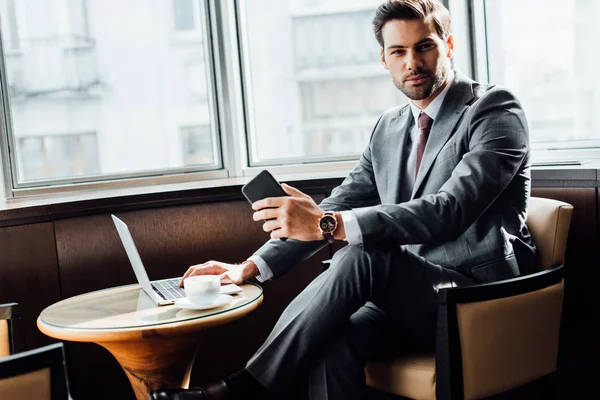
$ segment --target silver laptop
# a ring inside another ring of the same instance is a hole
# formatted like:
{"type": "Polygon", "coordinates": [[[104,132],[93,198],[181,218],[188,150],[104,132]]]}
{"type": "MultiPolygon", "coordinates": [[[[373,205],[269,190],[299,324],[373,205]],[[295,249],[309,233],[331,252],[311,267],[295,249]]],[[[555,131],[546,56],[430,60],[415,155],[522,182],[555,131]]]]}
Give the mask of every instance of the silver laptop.
{"type": "Polygon", "coordinates": [[[121,220],[115,216],[111,215],[132,266],[137,279],[144,291],[158,306],[174,304],[176,299],[185,297],[185,293],[183,289],[178,286],[182,277],[150,281],[132,237],[127,225],[121,220]]]}
{"type": "MultiPolygon", "coordinates": [[[[160,306],[174,304],[177,299],[186,297],[183,288],[178,287],[181,277],[150,281],[128,227],[122,220],[111,214],[113,220],[132,266],[137,279],[146,294],[153,300],[155,304],[160,306]]],[[[244,290],[236,284],[221,285],[221,294],[236,294],[244,290]]]]}

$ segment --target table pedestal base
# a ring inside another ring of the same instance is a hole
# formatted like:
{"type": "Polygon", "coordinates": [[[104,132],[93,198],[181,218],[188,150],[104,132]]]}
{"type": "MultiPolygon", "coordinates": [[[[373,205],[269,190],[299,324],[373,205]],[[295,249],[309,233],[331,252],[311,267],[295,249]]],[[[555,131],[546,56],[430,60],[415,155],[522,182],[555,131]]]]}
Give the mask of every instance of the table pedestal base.
{"type": "Polygon", "coordinates": [[[147,400],[149,391],[167,388],[188,388],[191,370],[200,342],[201,331],[188,334],[173,336],[157,336],[131,341],[101,342],[98,343],[109,351],[117,360],[125,372],[133,388],[137,400],[147,400]]]}

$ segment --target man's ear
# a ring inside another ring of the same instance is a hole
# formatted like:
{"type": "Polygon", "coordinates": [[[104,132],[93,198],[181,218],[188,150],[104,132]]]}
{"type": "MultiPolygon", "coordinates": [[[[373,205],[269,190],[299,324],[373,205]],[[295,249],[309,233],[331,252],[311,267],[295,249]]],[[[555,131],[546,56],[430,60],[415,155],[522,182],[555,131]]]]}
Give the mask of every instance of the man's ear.
{"type": "Polygon", "coordinates": [[[454,39],[453,35],[450,34],[446,40],[447,53],[447,57],[450,58],[453,56],[455,45],[454,39]]]}
{"type": "Polygon", "coordinates": [[[390,70],[389,69],[385,60],[384,49],[382,48],[380,48],[380,59],[383,66],[386,70],[390,70]]]}

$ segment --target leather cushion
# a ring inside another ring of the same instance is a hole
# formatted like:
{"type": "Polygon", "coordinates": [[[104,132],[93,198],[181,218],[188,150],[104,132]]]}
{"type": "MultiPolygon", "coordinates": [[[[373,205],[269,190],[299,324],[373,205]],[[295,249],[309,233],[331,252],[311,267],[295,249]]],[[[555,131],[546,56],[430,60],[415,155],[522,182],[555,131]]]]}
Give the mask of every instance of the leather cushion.
{"type": "Polygon", "coordinates": [[[368,363],[365,369],[366,375],[366,381],[368,385],[382,391],[411,398],[417,400],[431,400],[435,399],[435,383],[436,379],[435,362],[435,356],[432,354],[418,354],[401,357],[395,360],[388,362],[376,362],[368,363]]]}
{"type": "Polygon", "coordinates": [[[51,390],[51,376],[49,368],[39,370],[35,371],[13,377],[0,380],[0,399],[16,399],[39,400],[50,400],[51,390]]]}
{"type": "Polygon", "coordinates": [[[512,389],[555,371],[557,366],[558,346],[564,289],[563,282],[537,291],[510,297],[458,305],[457,314],[463,365],[464,399],[478,399],[512,389]]]}
{"type": "Polygon", "coordinates": [[[538,249],[538,266],[541,270],[549,268],[555,265],[564,264],[566,247],[573,206],[567,203],[552,199],[531,197],[529,201],[527,224],[534,242],[538,249]]]}
{"type": "Polygon", "coordinates": [[[10,355],[10,346],[9,337],[8,324],[6,320],[0,320],[0,357],[4,357],[10,355]]]}

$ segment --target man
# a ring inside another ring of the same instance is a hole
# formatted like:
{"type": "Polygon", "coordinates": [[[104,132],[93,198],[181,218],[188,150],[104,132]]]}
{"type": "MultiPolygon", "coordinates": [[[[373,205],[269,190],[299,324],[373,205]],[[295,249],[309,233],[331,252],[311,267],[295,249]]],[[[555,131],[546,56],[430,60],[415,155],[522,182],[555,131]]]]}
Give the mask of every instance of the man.
{"type": "Polygon", "coordinates": [[[261,280],[278,277],[328,244],[326,239],[346,240],[349,244],[334,254],[330,267],[321,274],[286,308],[269,337],[244,368],[222,382],[184,392],[165,391],[154,393],[155,399],[180,398],[255,398],[265,389],[283,388],[299,365],[311,366],[310,397],[316,399],[363,399],[366,390],[364,368],[367,361],[398,346],[398,337],[407,338],[399,343],[406,348],[419,344],[434,346],[438,288],[512,278],[532,268],[535,250],[525,223],[530,181],[530,154],[527,123],[519,101],[507,90],[476,83],[450,68],[455,45],[448,11],[436,0],[389,0],[378,7],[373,26],[381,48],[381,61],[395,84],[410,100],[409,104],[385,111],[376,124],[367,147],[354,170],[320,205],[298,190],[282,184],[289,197],[263,199],[252,204],[254,221],[267,220],[263,225],[273,239],[288,237],[287,241],[271,240],[241,265],[210,262],[189,268],[183,278],[199,274],[221,274],[224,281],[240,282],[258,275],[261,280]]]}

